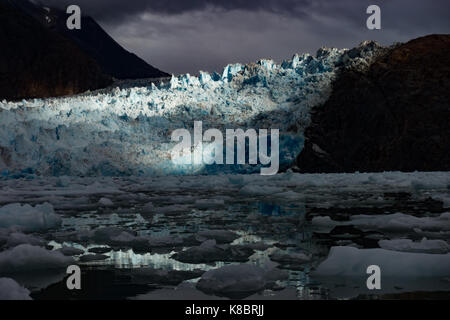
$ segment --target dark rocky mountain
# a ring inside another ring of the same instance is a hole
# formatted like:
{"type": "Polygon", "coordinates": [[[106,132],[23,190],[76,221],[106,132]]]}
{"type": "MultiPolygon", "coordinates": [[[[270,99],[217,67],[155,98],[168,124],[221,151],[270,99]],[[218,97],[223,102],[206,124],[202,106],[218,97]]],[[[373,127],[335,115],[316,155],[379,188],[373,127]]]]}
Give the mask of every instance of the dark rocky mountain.
{"type": "Polygon", "coordinates": [[[27,0],[14,0],[16,6],[37,20],[44,26],[67,38],[77,45],[83,52],[96,61],[101,68],[103,72],[118,79],[132,79],[153,78],[166,77],[170,75],[155,68],[134,54],[127,51],[105,32],[101,26],[96,21],[90,17],[82,14],[81,30],[69,30],[65,24],[69,15],[57,8],[42,7],[34,4],[27,0]]]}
{"type": "Polygon", "coordinates": [[[66,26],[66,20],[68,16],[65,12],[55,9],[42,7],[27,0],[0,0],[0,99],[15,100],[25,98],[40,98],[74,94],[106,87],[112,83],[112,78],[125,79],[156,78],[169,75],[151,66],[135,55],[127,51],[116,42],[90,17],[83,17],[81,30],[68,30],[66,26]]]}
{"type": "Polygon", "coordinates": [[[305,148],[297,158],[296,169],[302,172],[343,172],[416,171],[450,171],[450,35],[431,35],[391,48],[376,59],[368,69],[362,70],[355,68],[343,70],[334,83],[332,95],[324,105],[315,108],[312,118],[312,125],[305,131],[306,141],[305,148]]]}
{"type": "Polygon", "coordinates": [[[25,98],[44,97],[74,94],[89,90],[101,88],[109,85],[112,81],[111,77],[105,74],[94,60],[88,56],[75,44],[61,35],[47,28],[14,6],[13,2],[1,0],[0,5],[0,99],[15,100],[25,98]]]}

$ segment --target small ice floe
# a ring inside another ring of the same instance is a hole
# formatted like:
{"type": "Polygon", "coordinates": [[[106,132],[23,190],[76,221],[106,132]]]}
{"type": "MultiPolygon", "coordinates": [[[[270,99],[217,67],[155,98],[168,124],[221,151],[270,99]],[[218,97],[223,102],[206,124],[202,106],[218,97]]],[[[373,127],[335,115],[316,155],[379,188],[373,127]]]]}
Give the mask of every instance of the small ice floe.
{"type": "Polygon", "coordinates": [[[130,232],[126,229],[118,227],[112,227],[102,227],[95,230],[91,236],[92,240],[101,243],[108,244],[114,242],[127,242],[132,241],[136,236],[130,232]]]}
{"type": "Polygon", "coordinates": [[[114,204],[110,199],[103,197],[98,201],[99,205],[106,207],[110,207],[114,206],[114,204]]]}
{"type": "Polygon", "coordinates": [[[61,218],[57,215],[55,213],[52,205],[48,203],[37,205],[33,207],[28,204],[23,205],[18,203],[6,205],[0,208],[0,228],[10,228],[15,227],[22,231],[26,232],[41,231],[59,227],[62,222],[61,218]]]}
{"type": "Polygon", "coordinates": [[[433,194],[432,198],[436,200],[442,201],[444,209],[445,208],[450,208],[450,193],[448,192],[446,193],[441,193],[433,194]]]}
{"type": "Polygon", "coordinates": [[[183,205],[177,204],[175,205],[170,205],[156,208],[156,213],[158,213],[170,216],[173,215],[177,215],[182,213],[186,213],[186,214],[190,212],[190,206],[188,205],[183,205]]]}
{"type": "Polygon", "coordinates": [[[332,247],[326,260],[321,263],[313,273],[313,276],[334,276],[357,277],[366,277],[367,267],[371,265],[376,265],[380,267],[383,277],[437,277],[441,278],[450,276],[450,254],[432,254],[418,253],[400,252],[382,249],[360,249],[352,247],[332,247]]]}
{"type": "Polygon", "coordinates": [[[416,235],[422,237],[438,239],[442,239],[446,240],[450,239],[450,231],[426,231],[422,230],[419,228],[414,228],[414,231],[416,235]]]}
{"type": "Polygon", "coordinates": [[[90,253],[99,254],[103,254],[111,252],[113,250],[109,247],[96,247],[88,249],[89,254],[90,253]]]}
{"type": "Polygon", "coordinates": [[[239,265],[229,265],[221,268],[208,271],[203,274],[196,287],[201,291],[207,294],[212,294],[232,298],[241,299],[272,286],[276,280],[285,280],[287,273],[280,270],[274,269],[267,270],[253,264],[241,264],[239,265]]]}
{"type": "Polygon", "coordinates": [[[435,232],[446,231],[450,231],[450,212],[440,214],[442,215],[434,217],[429,216],[425,217],[418,217],[401,213],[398,213],[386,215],[355,215],[350,217],[350,221],[346,221],[340,222],[332,220],[330,217],[314,217],[312,220],[313,227],[320,229],[331,229],[337,226],[352,226],[365,231],[407,232],[411,232],[417,229],[435,232]]]}
{"type": "Polygon", "coordinates": [[[44,248],[27,244],[23,244],[0,253],[0,273],[5,274],[10,274],[34,271],[45,271],[63,268],[73,263],[75,261],[70,257],[64,256],[61,252],[55,251],[49,251],[44,248]]]}
{"type": "Polygon", "coordinates": [[[149,249],[149,242],[147,238],[138,236],[133,231],[117,227],[106,227],[95,230],[94,235],[90,238],[97,243],[115,247],[126,248],[131,248],[137,252],[147,252],[149,249]]]}
{"type": "Polygon", "coordinates": [[[67,176],[61,176],[59,177],[58,177],[56,182],[55,185],[57,187],[68,187],[71,181],[71,178],[67,176]]]}
{"type": "Polygon", "coordinates": [[[178,285],[184,281],[199,278],[205,271],[197,269],[191,271],[175,270],[167,270],[148,268],[135,268],[137,269],[128,270],[124,271],[124,274],[130,276],[132,279],[133,284],[147,284],[170,285],[174,286],[178,285]]]}
{"type": "Polygon", "coordinates": [[[153,290],[147,294],[139,295],[133,298],[129,298],[132,300],[180,300],[185,301],[186,299],[193,300],[198,300],[202,301],[209,300],[222,300],[226,298],[206,294],[197,289],[195,284],[191,282],[183,282],[174,288],[169,288],[159,289],[153,290]]]}
{"type": "Polygon", "coordinates": [[[319,229],[325,231],[330,231],[339,224],[339,222],[332,220],[331,217],[327,216],[318,216],[313,218],[311,223],[314,229],[319,229]]]}
{"type": "Polygon", "coordinates": [[[149,236],[145,237],[147,240],[150,247],[155,248],[173,247],[180,246],[183,244],[183,239],[179,237],[169,235],[166,235],[162,236],[149,236]]]}
{"type": "Polygon", "coordinates": [[[284,192],[278,193],[274,195],[275,197],[287,200],[302,200],[302,195],[296,192],[292,191],[286,191],[284,192]]]}
{"type": "Polygon", "coordinates": [[[20,285],[14,280],[10,278],[0,278],[0,301],[3,300],[32,300],[30,296],[30,291],[20,285]]]}
{"type": "Polygon", "coordinates": [[[346,223],[364,230],[381,230],[395,232],[413,231],[416,228],[429,231],[450,231],[450,212],[446,212],[437,217],[417,217],[400,213],[388,215],[381,215],[377,216],[369,215],[359,215],[350,217],[350,222],[346,223]]]}
{"type": "Polygon", "coordinates": [[[82,254],[85,252],[84,250],[73,247],[63,246],[62,248],[55,250],[60,252],[65,256],[77,256],[82,254]]]}
{"type": "Polygon", "coordinates": [[[444,254],[450,252],[450,245],[446,241],[442,240],[429,240],[424,238],[419,242],[415,242],[409,239],[380,240],[378,243],[381,248],[388,250],[407,252],[425,253],[434,254],[444,254]]]}
{"type": "Polygon", "coordinates": [[[10,229],[0,229],[0,247],[3,242],[3,248],[12,248],[21,244],[28,244],[36,246],[44,246],[45,243],[43,239],[37,237],[32,235],[24,234],[20,232],[11,231],[10,229]]]}
{"type": "Polygon", "coordinates": [[[173,259],[181,262],[195,264],[217,262],[215,261],[230,262],[243,262],[248,261],[248,259],[254,252],[254,250],[243,246],[217,245],[216,240],[207,240],[200,245],[192,247],[186,250],[177,253],[172,256],[173,259]]]}
{"type": "Polygon", "coordinates": [[[218,243],[221,244],[230,243],[239,238],[239,237],[240,236],[233,232],[225,230],[204,230],[206,231],[201,231],[197,233],[196,238],[198,241],[203,242],[207,240],[214,240],[218,243]]]}
{"type": "Polygon", "coordinates": [[[300,266],[307,263],[311,262],[311,256],[303,253],[298,253],[285,251],[278,249],[269,255],[269,256],[271,260],[279,263],[283,265],[296,266],[300,266]]]}

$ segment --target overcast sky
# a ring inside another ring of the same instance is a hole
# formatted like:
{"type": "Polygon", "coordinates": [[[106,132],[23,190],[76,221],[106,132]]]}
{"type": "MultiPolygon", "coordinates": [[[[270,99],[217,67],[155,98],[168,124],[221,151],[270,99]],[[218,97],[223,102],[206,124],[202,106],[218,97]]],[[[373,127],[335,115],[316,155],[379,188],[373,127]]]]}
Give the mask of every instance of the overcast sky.
{"type": "Polygon", "coordinates": [[[445,0],[43,0],[46,4],[59,6],[69,4],[78,4],[82,10],[82,14],[88,14],[94,17],[111,36],[127,49],[135,53],[154,66],[170,73],[187,73],[196,74],[198,70],[219,71],[227,64],[237,62],[245,63],[264,58],[271,58],[279,62],[290,57],[295,53],[314,53],[322,46],[345,48],[352,47],[364,40],[376,40],[383,44],[406,41],[410,39],[432,33],[450,33],[450,0],[445,0]],[[366,27],[366,9],[371,4],[380,5],[382,12],[382,30],[369,31],[366,27]]]}

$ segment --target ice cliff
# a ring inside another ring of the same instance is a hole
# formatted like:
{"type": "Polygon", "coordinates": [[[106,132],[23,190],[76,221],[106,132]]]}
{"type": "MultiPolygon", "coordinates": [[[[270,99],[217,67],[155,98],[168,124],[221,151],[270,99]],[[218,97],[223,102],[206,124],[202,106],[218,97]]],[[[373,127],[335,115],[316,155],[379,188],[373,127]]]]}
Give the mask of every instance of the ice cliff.
{"type": "Polygon", "coordinates": [[[94,92],[59,98],[24,100],[20,102],[0,101],[0,171],[4,177],[17,177],[37,175],[63,175],[86,176],[196,174],[227,172],[253,173],[258,166],[180,166],[171,161],[170,151],[175,144],[170,141],[171,131],[181,128],[192,129],[194,121],[203,121],[203,128],[232,129],[280,129],[280,166],[291,164],[304,146],[304,130],[310,123],[310,111],[314,106],[323,104],[331,93],[331,83],[335,79],[337,70],[348,65],[366,65],[380,47],[372,42],[367,42],[352,50],[320,49],[315,56],[307,54],[294,56],[291,60],[278,64],[271,60],[262,60],[247,65],[235,64],[226,66],[221,74],[201,72],[199,77],[183,75],[158,83],[129,82],[94,92]]]}

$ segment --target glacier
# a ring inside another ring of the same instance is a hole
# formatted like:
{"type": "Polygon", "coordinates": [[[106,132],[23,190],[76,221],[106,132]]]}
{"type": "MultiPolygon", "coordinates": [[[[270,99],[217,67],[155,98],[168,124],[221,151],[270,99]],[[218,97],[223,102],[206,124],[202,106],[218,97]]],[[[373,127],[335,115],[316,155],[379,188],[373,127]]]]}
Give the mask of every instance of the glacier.
{"type": "Polygon", "coordinates": [[[280,168],[287,168],[302,150],[304,143],[304,131],[310,123],[310,112],[313,107],[323,104],[331,93],[331,85],[339,69],[351,65],[367,65],[382,47],[373,42],[365,42],[353,50],[320,48],[315,56],[309,54],[297,55],[279,64],[267,59],[245,65],[233,64],[226,66],[221,74],[201,72],[198,77],[189,75],[174,76],[170,79],[120,82],[106,89],[67,97],[0,102],[0,171],[3,178],[19,178],[41,176],[143,176],[190,174],[253,173],[260,169],[258,165],[181,165],[171,160],[171,150],[175,144],[170,140],[171,132],[181,128],[192,129],[195,121],[202,121],[205,129],[276,129],[280,129],[280,168]]]}

